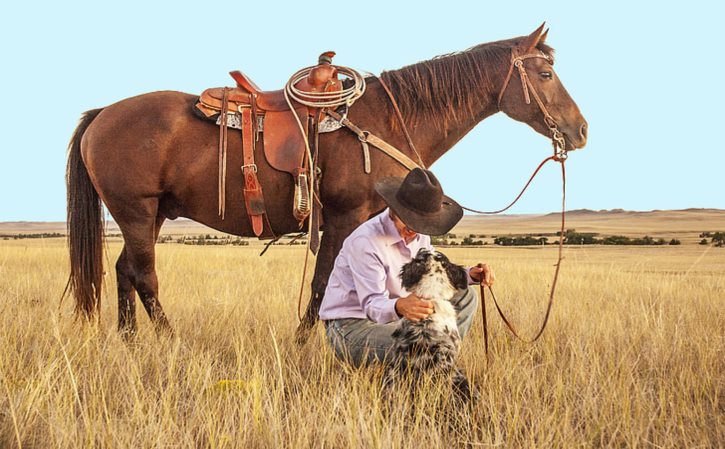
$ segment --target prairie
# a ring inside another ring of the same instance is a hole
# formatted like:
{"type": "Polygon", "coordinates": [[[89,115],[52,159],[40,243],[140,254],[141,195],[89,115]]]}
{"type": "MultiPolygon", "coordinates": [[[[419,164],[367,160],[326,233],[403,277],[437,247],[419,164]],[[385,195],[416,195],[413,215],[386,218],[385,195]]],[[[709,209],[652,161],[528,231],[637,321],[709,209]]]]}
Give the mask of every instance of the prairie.
{"type": "MultiPolygon", "coordinates": [[[[351,370],[337,362],[326,347],[321,326],[302,349],[293,343],[304,247],[275,246],[260,259],[258,245],[214,247],[170,244],[156,245],[162,303],[176,334],[156,336],[139,302],[139,335],[128,344],[116,333],[116,305],[113,263],[122,246],[113,238],[108,244],[106,290],[100,323],[87,326],[73,320],[71,300],[58,304],[67,277],[67,254],[64,239],[0,240],[0,447],[44,448],[49,447],[366,447],[724,447],[725,439],[725,249],[694,244],[695,233],[723,226],[703,221],[678,230],[688,235],[681,246],[639,247],[567,246],[551,320],[541,340],[531,345],[514,340],[488,303],[492,351],[485,361],[480,315],[464,343],[460,364],[481,391],[481,401],[466,410],[450,402],[444,387],[431,384],[413,398],[404,391],[381,392],[379,369],[351,370]]],[[[524,335],[532,335],[543,317],[556,251],[555,247],[487,247],[443,249],[458,264],[491,263],[497,273],[496,294],[507,313],[524,335]]],[[[656,222],[653,230],[674,238],[673,223],[656,222]]],[[[513,232],[534,232],[539,226],[500,224],[513,232]]],[[[464,222],[469,227],[457,232],[502,232],[464,222]]],[[[634,223],[628,230],[640,236],[652,231],[634,223]]],[[[592,223],[592,229],[605,232],[608,223],[592,223]]]]}

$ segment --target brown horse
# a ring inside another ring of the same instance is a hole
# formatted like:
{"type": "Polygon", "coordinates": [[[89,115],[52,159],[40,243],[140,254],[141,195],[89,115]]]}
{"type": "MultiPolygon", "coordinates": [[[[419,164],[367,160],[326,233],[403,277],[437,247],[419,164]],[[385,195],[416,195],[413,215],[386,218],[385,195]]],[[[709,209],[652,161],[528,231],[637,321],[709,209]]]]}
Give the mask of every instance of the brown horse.
{"type": "MultiPolygon", "coordinates": [[[[119,331],[132,334],[136,328],[135,292],[139,294],[140,300],[157,329],[171,329],[160,303],[155,263],[155,243],[164,220],[186,217],[226,233],[242,236],[254,236],[244,205],[242,171],[232,170],[227,177],[227,208],[224,220],[217,213],[217,159],[218,127],[191,115],[196,96],[178,92],[154,92],[123,100],[105,108],[85,112],[71,140],[67,167],[69,240],[71,264],[69,286],[76,300],[75,313],[90,319],[100,306],[102,282],[102,200],[123,234],[124,247],[116,263],[119,331]]],[[[546,45],[542,26],[528,36],[493,42],[384,73],[380,76],[389,85],[424,164],[429,167],[484,118],[501,111],[550,138],[541,108],[533,101],[527,104],[518,72],[511,76],[512,53],[545,55],[524,60],[524,71],[563,134],[567,151],[585,146],[587,123],[554,72],[552,49],[546,45]]],[[[312,296],[297,338],[304,341],[317,320],[317,314],[335,258],[345,238],[360,224],[383,209],[385,205],[372,188],[375,181],[387,176],[403,176],[406,169],[381,152],[371,150],[372,173],[363,172],[363,156],[357,136],[345,129],[320,135],[319,152],[323,233],[312,285],[312,296]]],[[[349,111],[350,121],[386,140],[417,161],[397,123],[392,106],[377,77],[367,78],[367,91],[349,111]]],[[[300,229],[291,212],[294,190],[292,177],[269,166],[260,152],[257,158],[259,179],[265,193],[269,223],[276,234],[292,233],[300,229]]],[[[228,162],[230,167],[243,165],[240,133],[229,133],[229,149],[228,162]]]]}

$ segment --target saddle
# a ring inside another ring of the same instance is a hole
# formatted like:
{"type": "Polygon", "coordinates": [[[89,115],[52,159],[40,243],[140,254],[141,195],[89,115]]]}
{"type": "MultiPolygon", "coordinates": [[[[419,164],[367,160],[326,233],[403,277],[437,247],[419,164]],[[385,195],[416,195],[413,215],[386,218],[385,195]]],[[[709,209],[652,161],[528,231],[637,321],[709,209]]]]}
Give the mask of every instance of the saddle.
{"type": "MultiPolygon", "coordinates": [[[[215,121],[220,127],[219,152],[219,215],[224,216],[227,138],[227,128],[241,129],[244,165],[241,167],[245,181],[244,192],[246,208],[255,234],[259,237],[265,229],[263,219],[266,213],[262,190],[257,178],[257,166],[255,162],[255,148],[261,133],[264,155],[268,163],[277,170],[289,173],[295,180],[295,199],[292,213],[301,224],[308,217],[311,209],[308,179],[310,170],[310,159],[316,160],[318,125],[323,115],[324,105],[318,105],[315,95],[306,97],[305,93],[337,92],[342,90],[342,83],[338,76],[338,70],[332,63],[335,52],[325,52],[319,57],[317,66],[298,72],[307,74],[302,77],[293,76],[286,88],[292,87],[303,104],[286,95],[285,90],[263,91],[248,77],[240,71],[233,71],[229,73],[236,83],[236,88],[222,87],[210,88],[203,91],[195,105],[195,112],[203,118],[215,121]],[[309,147],[310,155],[306,154],[309,147]]],[[[312,217],[319,222],[320,217],[312,217]]]]}

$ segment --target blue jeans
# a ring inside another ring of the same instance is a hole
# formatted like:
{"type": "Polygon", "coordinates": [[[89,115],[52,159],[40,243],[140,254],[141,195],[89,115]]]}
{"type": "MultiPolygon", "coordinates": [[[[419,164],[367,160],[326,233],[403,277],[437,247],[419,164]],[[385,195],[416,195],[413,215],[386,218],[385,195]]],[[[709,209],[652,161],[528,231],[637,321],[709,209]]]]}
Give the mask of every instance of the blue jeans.
{"type": "MultiPolygon", "coordinates": [[[[352,318],[331,320],[325,321],[326,333],[328,342],[339,359],[346,361],[355,367],[384,361],[393,344],[392,334],[398,326],[398,321],[383,324],[379,324],[369,320],[352,318]]],[[[469,287],[458,292],[451,300],[457,313],[457,325],[462,340],[470,329],[479,303],[475,288],[469,287]]]]}

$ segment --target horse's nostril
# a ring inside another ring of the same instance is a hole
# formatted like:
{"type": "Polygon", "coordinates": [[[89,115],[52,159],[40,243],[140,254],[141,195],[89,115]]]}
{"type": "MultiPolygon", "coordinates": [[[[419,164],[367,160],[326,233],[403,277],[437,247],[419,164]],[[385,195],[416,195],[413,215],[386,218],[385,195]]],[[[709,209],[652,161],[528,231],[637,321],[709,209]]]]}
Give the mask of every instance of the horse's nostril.
{"type": "Polygon", "coordinates": [[[587,126],[585,122],[580,128],[580,136],[585,139],[587,138],[587,126]]]}

